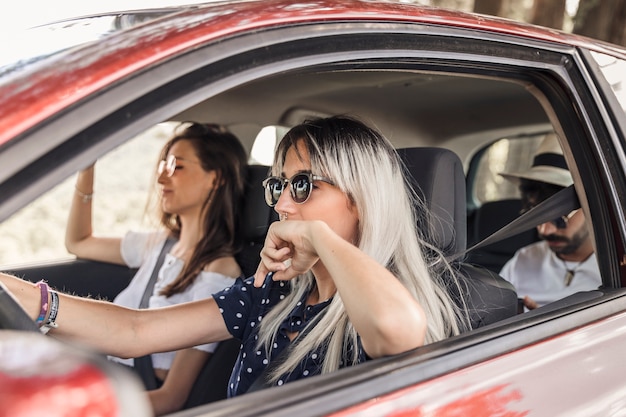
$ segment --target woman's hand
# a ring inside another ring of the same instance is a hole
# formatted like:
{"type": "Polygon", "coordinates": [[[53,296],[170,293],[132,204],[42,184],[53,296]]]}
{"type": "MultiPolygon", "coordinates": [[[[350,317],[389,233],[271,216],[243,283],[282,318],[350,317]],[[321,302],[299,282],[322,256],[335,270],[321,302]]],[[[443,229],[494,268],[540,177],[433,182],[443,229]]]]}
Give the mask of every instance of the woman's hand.
{"type": "Polygon", "coordinates": [[[255,286],[260,287],[268,273],[273,272],[273,280],[290,280],[310,270],[317,262],[319,257],[312,243],[312,237],[319,222],[315,221],[308,221],[288,220],[290,221],[274,222],[269,228],[261,255],[261,261],[255,275],[255,286]]]}
{"type": "Polygon", "coordinates": [[[524,306],[529,310],[533,310],[539,307],[537,303],[530,297],[529,296],[525,296],[523,299],[524,306]]]}

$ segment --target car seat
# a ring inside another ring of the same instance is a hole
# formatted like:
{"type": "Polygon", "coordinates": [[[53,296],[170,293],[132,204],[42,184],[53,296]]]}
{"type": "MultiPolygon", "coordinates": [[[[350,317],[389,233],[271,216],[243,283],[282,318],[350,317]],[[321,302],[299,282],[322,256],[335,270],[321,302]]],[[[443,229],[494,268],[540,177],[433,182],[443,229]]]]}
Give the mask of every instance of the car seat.
{"type": "MultiPolygon", "coordinates": [[[[245,277],[253,275],[257,268],[260,261],[260,252],[270,223],[278,219],[276,212],[265,203],[264,193],[262,182],[267,176],[269,172],[269,166],[251,165],[248,168],[241,231],[243,242],[242,250],[235,256],[245,277]]],[[[193,407],[227,398],[227,385],[240,348],[240,342],[234,338],[219,343],[218,347],[205,364],[197,378],[185,404],[184,409],[193,407]]]]}
{"type": "Polygon", "coordinates": [[[241,229],[243,244],[241,251],[235,256],[244,274],[247,278],[255,273],[260,261],[260,251],[263,246],[265,238],[270,224],[274,221],[278,220],[278,216],[274,209],[268,206],[265,201],[264,192],[262,182],[269,174],[270,167],[263,165],[249,165],[248,169],[241,229]]]}
{"type": "Polygon", "coordinates": [[[517,295],[514,287],[496,273],[485,268],[463,262],[466,246],[466,193],[463,167],[458,155],[447,149],[430,147],[400,148],[398,152],[410,175],[412,184],[424,200],[434,219],[430,234],[432,241],[451,261],[452,266],[460,272],[459,286],[449,285],[448,290],[461,309],[466,309],[470,319],[472,329],[490,324],[517,314],[517,295]]]}
{"type": "MultiPolygon", "coordinates": [[[[475,211],[472,234],[475,238],[470,244],[472,245],[481,241],[519,216],[522,204],[520,199],[503,199],[505,200],[492,201],[484,203],[475,211]]],[[[469,263],[481,265],[495,272],[499,272],[507,261],[514,255],[517,250],[538,240],[537,232],[535,228],[492,244],[487,245],[468,252],[467,261],[469,263]]]]}

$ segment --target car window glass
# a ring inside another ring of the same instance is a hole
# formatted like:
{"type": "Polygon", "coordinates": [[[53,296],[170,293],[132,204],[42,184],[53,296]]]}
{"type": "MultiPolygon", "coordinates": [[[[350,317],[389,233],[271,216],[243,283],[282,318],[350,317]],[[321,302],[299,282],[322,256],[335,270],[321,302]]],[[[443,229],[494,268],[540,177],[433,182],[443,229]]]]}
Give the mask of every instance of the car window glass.
{"type": "Polygon", "coordinates": [[[626,61],[614,57],[599,53],[592,52],[591,55],[596,61],[616,96],[623,110],[626,112],[626,61]]]}
{"type": "Polygon", "coordinates": [[[254,164],[269,165],[273,163],[274,152],[276,145],[288,130],[288,128],[283,126],[266,126],[258,133],[254,141],[250,155],[250,163],[254,164]]]}
{"type": "MultiPolygon", "coordinates": [[[[163,123],[152,128],[125,143],[97,161],[94,189],[93,210],[93,223],[94,233],[103,236],[122,236],[128,230],[141,230],[149,228],[152,220],[147,214],[146,207],[155,179],[154,173],[161,148],[170,136],[175,124],[163,123]]],[[[29,262],[57,260],[72,257],[65,248],[64,241],[65,229],[76,178],[72,176],[15,214],[0,225],[0,266],[21,265],[29,262]]]]}
{"type": "Polygon", "coordinates": [[[479,206],[485,202],[511,198],[519,198],[519,192],[517,186],[500,175],[501,172],[515,172],[524,170],[531,166],[534,152],[541,142],[543,135],[518,138],[502,138],[492,143],[477,154],[477,167],[471,191],[473,199],[479,206]]]}

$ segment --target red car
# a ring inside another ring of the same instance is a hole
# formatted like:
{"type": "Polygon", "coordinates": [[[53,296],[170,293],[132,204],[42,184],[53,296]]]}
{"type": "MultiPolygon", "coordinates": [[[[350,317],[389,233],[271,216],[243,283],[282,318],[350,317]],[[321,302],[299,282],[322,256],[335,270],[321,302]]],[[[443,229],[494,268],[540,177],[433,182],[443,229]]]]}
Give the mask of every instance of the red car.
{"type": "MultiPolygon", "coordinates": [[[[626,315],[626,50],[613,45],[512,21],[409,4],[379,1],[327,0],[299,3],[283,0],[251,0],[99,15],[42,26],[29,32],[30,45],[20,61],[0,62],[0,251],[2,269],[35,281],[43,277],[59,288],[112,299],[133,275],[128,268],[64,257],[62,237],[49,239],[61,249],[47,258],[13,259],[24,251],[16,239],[30,234],[44,239],[61,220],[51,210],[67,202],[74,173],[106,155],[123,165],[113,169],[119,200],[131,199],[134,165],[158,153],[148,149],[170,122],[190,120],[222,123],[234,131],[250,151],[251,163],[267,167],[275,139],[286,129],[313,115],[354,114],[376,126],[399,148],[430,147],[451,150],[460,161],[461,180],[450,179],[434,193],[463,193],[442,211],[458,210],[443,233],[447,251],[456,254],[484,236],[479,214],[491,202],[518,198],[517,189],[501,179],[497,172],[528,166],[541,137],[552,130],[559,134],[576,194],[591,226],[603,287],[573,295],[527,313],[497,315],[467,333],[402,354],[231,399],[206,398],[207,380],[199,380],[181,416],[324,415],[446,416],[453,415],[508,416],[619,416],[624,408],[626,315]],[[41,205],[31,222],[20,215],[39,201],[41,205]]],[[[9,299],[0,312],[0,351],[7,341],[28,336],[30,348],[57,342],[27,332],[33,325],[9,299]]],[[[496,271],[525,241],[521,234],[480,253],[472,251],[460,262],[496,271]]],[[[139,415],[144,399],[132,379],[113,414],[139,415]],[[136,402],[134,412],[121,405],[136,402]]],[[[251,207],[265,227],[274,217],[261,203],[259,187],[250,190],[251,207]]],[[[248,267],[254,264],[265,228],[249,235],[248,267]]],[[[121,385],[106,364],[80,356],[76,359],[106,370],[101,377],[121,385]]],[[[2,396],[2,407],[37,394],[37,390],[2,396]]],[[[501,209],[490,220],[499,227],[518,215],[501,209]]],[[[0,387],[16,375],[0,358],[0,387]]],[[[131,207],[122,207],[115,223],[124,222],[131,207]]],[[[64,343],[59,346],[73,356],[74,348],[64,343]]]]}

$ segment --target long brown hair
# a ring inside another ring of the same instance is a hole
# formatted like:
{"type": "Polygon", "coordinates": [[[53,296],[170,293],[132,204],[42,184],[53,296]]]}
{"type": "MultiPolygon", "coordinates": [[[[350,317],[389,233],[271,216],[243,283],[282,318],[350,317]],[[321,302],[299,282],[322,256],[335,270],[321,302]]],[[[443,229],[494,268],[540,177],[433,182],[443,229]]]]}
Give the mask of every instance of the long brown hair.
{"type": "MultiPolygon", "coordinates": [[[[202,207],[203,219],[202,225],[204,233],[194,249],[190,259],[184,266],[176,280],[162,290],[161,294],[167,296],[182,292],[192,283],[203,268],[215,259],[236,254],[240,250],[239,231],[240,219],[242,215],[243,198],[247,160],[247,155],[238,138],[223,127],[215,124],[204,124],[192,122],[184,122],[177,127],[172,138],[165,145],[161,153],[161,160],[166,158],[172,146],[178,141],[185,140],[192,144],[199,159],[203,170],[216,172],[217,176],[216,186],[206,197],[202,207]]],[[[177,214],[162,212],[160,222],[177,239],[180,235],[182,225],[177,214]]]]}

